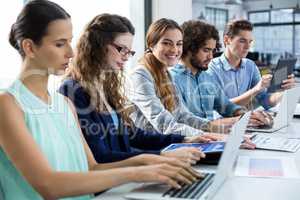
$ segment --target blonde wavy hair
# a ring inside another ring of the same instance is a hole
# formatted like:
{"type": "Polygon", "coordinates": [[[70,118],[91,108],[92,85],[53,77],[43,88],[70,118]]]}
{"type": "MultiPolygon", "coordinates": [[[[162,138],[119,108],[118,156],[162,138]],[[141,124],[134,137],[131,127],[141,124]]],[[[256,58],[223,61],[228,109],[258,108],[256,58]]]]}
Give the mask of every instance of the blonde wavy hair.
{"type": "Polygon", "coordinates": [[[87,25],[81,36],[77,45],[76,52],[72,65],[67,73],[65,78],[71,78],[79,82],[84,89],[89,94],[91,103],[98,112],[104,112],[109,110],[103,101],[107,101],[110,106],[120,114],[125,123],[131,123],[129,116],[131,112],[127,105],[128,102],[124,93],[124,75],[122,70],[113,70],[107,63],[108,52],[107,45],[112,44],[115,38],[121,33],[131,33],[133,36],[135,31],[130,21],[126,18],[118,15],[106,14],[102,14],[97,16],[89,23],[87,25]]]}
{"type": "Polygon", "coordinates": [[[145,66],[150,72],[153,78],[154,78],[156,93],[167,110],[171,112],[175,109],[178,102],[178,98],[176,94],[175,88],[172,82],[169,74],[166,70],[166,66],[155,57],[150,49],[157,44],[166,31],[170,29],[178,29],[183,34],[181,27],[174,21],[170,19],[163,18],[158,20],[151,24],[147,32],[146,39],[146,51],[142,58],[139,61],[139,63],[145,66]]]}

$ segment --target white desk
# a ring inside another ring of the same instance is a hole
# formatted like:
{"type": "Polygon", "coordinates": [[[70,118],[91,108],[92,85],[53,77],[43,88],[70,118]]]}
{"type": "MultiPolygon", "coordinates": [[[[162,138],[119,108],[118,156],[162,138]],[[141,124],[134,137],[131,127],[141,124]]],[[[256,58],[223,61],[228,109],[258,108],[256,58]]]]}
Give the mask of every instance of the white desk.
{"type": "MultiPolygon", "coordinates": [[[[262,200],[300,200],[300,179],[284,179],[264,178],[260,178],[238,177],[234,176],[228,180],[218,192],[214,199],[215,200],[222,200],[226,199],[231,200],[255,200],[253,199],[262,200]]],[[[110,190],[96,197],[95,200],[124,200],[124,195],[129,192],[139,184],[125,184],[127,185],[120,186],[110,190]]],[[[255,150],[240,150],[239,155],[250,155],[278,156],[293,157],[296,159],[296,163],[299,173],[300,171],[300,151],[293,153],[279,152],[275,151],[255,150]]],[[[288,127],[281,130],[272,134],[279,135],[285,135],[289,137],[300,137],[300,119],[294,119],[292,124],[288,127]]],[[[202,165],[200,168],[204,168],[202,165]]]]}

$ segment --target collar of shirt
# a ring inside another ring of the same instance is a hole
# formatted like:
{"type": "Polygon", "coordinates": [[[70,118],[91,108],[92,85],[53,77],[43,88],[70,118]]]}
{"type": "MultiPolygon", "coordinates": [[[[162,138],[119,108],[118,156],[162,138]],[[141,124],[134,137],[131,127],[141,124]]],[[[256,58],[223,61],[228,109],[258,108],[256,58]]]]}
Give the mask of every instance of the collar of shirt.
{"type": "MultiPolygon", "coordinates": [[[[238,69],[235,68],[231,65],[229,63],[226,57],[225,58],[225,53],[223,53],[220,58],[221,63],[222,61],[222,66],[225,71],[230,71],[228,70],[237,71],[238,69]]],[[[245,68],[246,62],[245,64],[246,60],[244,59],[242,59],[239,70],[240,68],[245,68]]]]}
{"type": "Polygon", "coordinates": [[[199,71],[195,74],[193,74],[191,70],[187,67],[182,64],[177,64],[174,68],[177,72],[188,75],[194,78],[200,77],[199,76],[201,73],[201,71],[199,71]]]}

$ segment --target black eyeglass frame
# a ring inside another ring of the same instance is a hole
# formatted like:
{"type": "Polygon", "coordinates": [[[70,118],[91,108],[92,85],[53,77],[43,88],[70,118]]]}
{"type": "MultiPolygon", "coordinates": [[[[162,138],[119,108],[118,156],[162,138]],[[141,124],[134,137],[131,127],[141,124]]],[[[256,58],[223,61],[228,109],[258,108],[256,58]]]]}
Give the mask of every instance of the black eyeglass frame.
{"type": "Polygon", "coordinates": [[[128,54],[131,58],[132,57],[134,56],[136,52],[131,50],[126,47],[121,46],[114,43],[111,43],[112,47],[113,45],[119,53],[124,56],[128,56],[128,54]]]}

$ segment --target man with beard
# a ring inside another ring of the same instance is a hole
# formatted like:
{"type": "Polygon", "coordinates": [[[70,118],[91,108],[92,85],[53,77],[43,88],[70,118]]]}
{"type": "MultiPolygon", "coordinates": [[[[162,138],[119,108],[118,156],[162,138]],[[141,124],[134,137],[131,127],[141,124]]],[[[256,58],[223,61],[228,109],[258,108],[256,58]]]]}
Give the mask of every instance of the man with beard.
{"type": "MultiPolygon", "coordinates": [[[[225,28],[223,36],[223,39],[225,47],[225,52],[219,57],[212,60],[209,65],[208,73],[213,76],[215,81],[231,101],[239,105],[252,107],[252,100],[255,96],[256,101],[266,109],[267,109],[275,105],[280,101],[282,94],[281,92],[273,93],[267,93],[266,88],[269,87],[272,75],[267,75],[261,76],[257,66],[254,62],[246,58],[253,41],[253,37],[252,33],[253,27],[249,21],[245,20],[235,20],[228,23],[225,28]]],[[[289,89],[295,85],[294,75],[291,74],[288,79],[283,81],[282,85],[282,89],[289,89]]]]}
{"type": "Polygon", "coordinates": [[[206,72],[209,62],[212,60],[214,51],[220,46],[218,32],[214,26],[197,20],[191,20],[186,22],[181,26],[184,32],[183,45],[183,51],[181,61],[181,63],[174,66],[170,71],[179,93],[183,101],[190,111],[197,116],[211,120],[215,119],[214,110],[218,112],[222,116],[228,118],[219,119],[214,121],[219,121],[219,123],[227,125],[234,123],[238,118],[238,116],[245,112],[244,108],[231,102],[225,95],[221,89],[216,86],[211,76],[206,72]]]}

